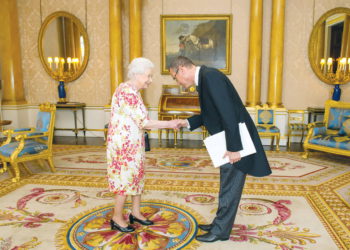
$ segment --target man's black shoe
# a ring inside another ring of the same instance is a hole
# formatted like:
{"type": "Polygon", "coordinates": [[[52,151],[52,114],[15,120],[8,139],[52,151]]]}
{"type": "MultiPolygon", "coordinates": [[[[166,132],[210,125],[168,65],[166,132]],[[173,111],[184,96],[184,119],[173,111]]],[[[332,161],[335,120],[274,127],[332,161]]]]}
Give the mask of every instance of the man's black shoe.
{"type": "Polygon", "coordinates": [[[198,226],[201,230],[209,232],[212,228],[214,226],[211,224],[199,224],[198,226]]]}
{"type": "Polygon", "coordinates": [[[214,242],[219,240],[224,241],[230,239],[228,238],[222,238],[218,236],[213,234],[210,232],[207,233],[199,236],[196,236],[196,240],[198,241],[205,242],[214,242]]]}

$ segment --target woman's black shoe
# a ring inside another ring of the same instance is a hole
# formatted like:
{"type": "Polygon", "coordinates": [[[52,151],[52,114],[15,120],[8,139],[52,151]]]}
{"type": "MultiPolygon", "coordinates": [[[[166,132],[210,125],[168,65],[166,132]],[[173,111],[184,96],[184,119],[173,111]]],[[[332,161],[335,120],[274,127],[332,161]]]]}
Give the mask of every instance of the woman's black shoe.
{"type": "Polygon", "coordinates": [[[111,219],[110,221],[111,229],[114,230],[119,230],[119,231],[127,233],[135,231],[135,229],[129,225],[126,227],[122,227],[120,226],[111,219]]]}
{"type": "Polygon", "coordinates": [[[143,225],[150,226],[148,225],[152,225],[155,224],[151,221],[147,219],[145,220],[141,220],[137,218],[130,213],[129,218],[130,224],[134,224],[132,223],[137,222],[143,225]]]}

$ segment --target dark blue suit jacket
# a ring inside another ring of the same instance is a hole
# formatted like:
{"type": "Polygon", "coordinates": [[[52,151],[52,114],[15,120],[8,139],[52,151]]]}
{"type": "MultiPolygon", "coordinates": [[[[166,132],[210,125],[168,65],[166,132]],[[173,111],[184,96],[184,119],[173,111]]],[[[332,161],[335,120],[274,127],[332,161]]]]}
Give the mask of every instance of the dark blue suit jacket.
{"type": "Polygon", "coordinates": [[[201,114],[190,117],[189,120],[191,131],[203,125],[207,128],[208,132],[212,135],[225,130],[226,138],[227,150],[234,152],[242,150],[242,146],[238,123],[245,122],[258,153],[244,157],[233,165],[245,173],[255,176],[265,176],[271,174],[271,170],[259,136],[254,123],[231,82],[223,73],[216,69],[201,66],[199,76],[198,90],[201,110],[201,114]]]}

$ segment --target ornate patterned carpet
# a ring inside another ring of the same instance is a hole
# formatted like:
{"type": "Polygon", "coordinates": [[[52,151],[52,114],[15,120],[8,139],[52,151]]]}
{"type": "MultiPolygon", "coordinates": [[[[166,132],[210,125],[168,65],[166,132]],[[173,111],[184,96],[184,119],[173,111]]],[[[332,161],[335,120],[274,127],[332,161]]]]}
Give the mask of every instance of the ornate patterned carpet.
{"type": "MultiPolygon", "coordinates": [[[[205,150],[193,149],[153,149],[147,155],[147,174],[145,192],[143,196],[142,212],[156,223],[152,226],[142,226],[135,223],[136,231],[128,235],[109,230],[109,222],[113,206],[113,195],[108,192],[105,177],[105,148],[97,146],[55,146],[54,162],[58,172],[51,173],[34,162],[26,165],[33,174],[23,171],[23,177],[19,183],[12,183],[5,173],[0,178],[0,249],[185,249],[350,249],[350,169],[349,158],[332,156],[320,153],[312,153],[310,159],[302,159],[300,153],[268,152],[269,161],[273,169],[273,173],[270,177],[260,178],[248,177],[234,226],[229,241],[210,243],[198,243],[194,237],[199,233],[198,224],[211,222],[215,215],[219,182],[218,169],[213,168],[205,150]]],[[[125,216],[129,213],[130,203],[126,203],[125,216]]]]}

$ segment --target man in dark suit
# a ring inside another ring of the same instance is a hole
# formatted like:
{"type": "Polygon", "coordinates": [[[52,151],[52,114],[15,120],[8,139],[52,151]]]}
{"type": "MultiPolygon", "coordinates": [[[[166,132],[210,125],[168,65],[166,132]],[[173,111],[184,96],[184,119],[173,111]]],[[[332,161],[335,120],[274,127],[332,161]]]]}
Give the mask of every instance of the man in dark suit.
{"type": "Polygon", "coordinates": [[[219,240],[228,240],[234,223],[245,180],[247,174],[254,176],[265,176],[271,174],[271,170],[268,161],[255,125],[240,98],[232,83],[223,73],[216,69],[203,66],[197,66],[189,59],[183,56],[178,56],[171,64],[169,68],[172,77],[179,84],[186,88],[195,84],[199,95],[201,113],[184,120],[181,125],[192,130],[204,125],[211,135],[218,133],[224,130],[226,138],[227,150],[225,154],[229,159],[229,163],[225,164],[220,167],[220,181],[219,204],[216,216],[211,224],[205,225],[199,225],[199,228],[208,232],[195,238],[199,241],[206,242],[213,242],[219,240]],[[239,122],[245,122],[256,149],[256,153],[245,157],[241,158],[239,151],[242,150],[242,145],[239,130],[239,122]]]}

